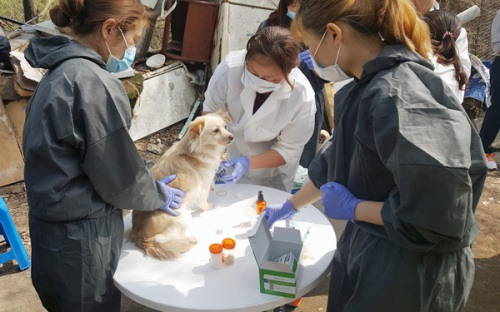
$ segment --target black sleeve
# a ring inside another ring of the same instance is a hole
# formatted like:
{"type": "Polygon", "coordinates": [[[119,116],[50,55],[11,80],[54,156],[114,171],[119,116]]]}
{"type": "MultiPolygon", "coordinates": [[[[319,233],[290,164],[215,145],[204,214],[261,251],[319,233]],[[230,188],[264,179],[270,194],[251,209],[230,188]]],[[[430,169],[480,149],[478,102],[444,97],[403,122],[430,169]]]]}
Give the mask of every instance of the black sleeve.
{"type": "Polygon", "coordinates": [[[118,208],[151,211],[159,208],[165,204],[165,195],[160,187],[145,166],[145,164],[138,153],[129,135],[127,130],[123,128],[109,135],[88,147],[86,153],[82,168],[93,184],[97,193],[107,202],[118,208]]]}
{"type": "Polygon", "coordinates": [[[88,77],[91,73],[75,81],[75,95],[82,94],[75,97],[75,104],[77,108],[79,128],[85,137],[86,144],[82,162],[82,170],[88,177],[98,194],[107,202],[118,208],[151,211],[159,208],[165,204],[165,195],[146,167],[146,165],[140,156],[128,132],[131,118],[130,105],[128,98],[121,82],[113,77],[107,77],[99,76],[94,72],[95,77],[88,77]]]}

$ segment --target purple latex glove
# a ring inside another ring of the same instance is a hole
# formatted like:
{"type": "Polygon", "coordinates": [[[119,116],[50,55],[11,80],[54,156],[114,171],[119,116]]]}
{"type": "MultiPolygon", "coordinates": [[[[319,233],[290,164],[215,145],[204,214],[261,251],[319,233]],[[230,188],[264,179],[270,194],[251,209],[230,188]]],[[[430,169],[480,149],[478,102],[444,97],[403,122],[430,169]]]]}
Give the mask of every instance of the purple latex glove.
{"type": "Polygon", "coordinates": [[[174,210],[179,208],[182,201],[182,199],[185,195],[184,191],[176,188],[170,187],[167,184],[171,183],[176,177],[175,173],[166,177],[158,181],[164,192],[166,196],[166,201],[165,205],[160,208],[168,213],[173,216],[177,216],[180,214],[174,210]]]}
{"type": "Polygon", "coordinates": [[[300,211],[295,210],[290,201],[291,200],[287,200],[284,204],[272,205],[267,206],[263,212],[267,222],[268,227],[271,228],[276,221],[289,219],[293,217],[293,216],[300,211]]]}
{"type": "Polygon", "coordinates": [[[362,201],[354,196],[347,188],[340,184],[336,182],[328,182],[320,187],[323,207],[324,207],[324,213],[329,217],[334,219],[343,220],[348,220],[355,223],[355,209],[358,203],[362,201]]]}
{"type": "Polygon", "coordinates": [[[306,50],[300,53],[299,54],[300,63],[305,63],[310,70],[314,70],[314,66],[311,58],[310,51],[308,50],[306,50]]]}
{"type": "Polygon", "coordinates": [[[229,161],[225,161],[221,163],[226,167],[232,167],[232,171],[230,174],[220,177],[220,180],[227,184],[234,184],[238,182],[238,181],[249,168],[250,164],[248,157],[244,156],[242,156],[233,159],[229,161]]]}

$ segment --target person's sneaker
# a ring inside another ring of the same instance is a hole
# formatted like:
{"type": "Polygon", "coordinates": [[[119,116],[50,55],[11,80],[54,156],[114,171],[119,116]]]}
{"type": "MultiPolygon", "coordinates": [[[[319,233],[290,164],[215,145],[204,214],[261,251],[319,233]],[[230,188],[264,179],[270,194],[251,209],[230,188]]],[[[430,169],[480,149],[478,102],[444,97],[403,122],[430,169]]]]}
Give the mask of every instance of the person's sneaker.
{"type": "Polygon", "coordinates": [[[488,170],[497,170],[497,166],[496,162],[494,158],[494,153],[487,153],[485,154],[487,161],[487,166],[488,170]]]}
{"type": "Polygon", "coordinates": [[[287,306],[292,307],[297,307],[301,304],[302,298],[299,298],[287,304],[287,306]]]}

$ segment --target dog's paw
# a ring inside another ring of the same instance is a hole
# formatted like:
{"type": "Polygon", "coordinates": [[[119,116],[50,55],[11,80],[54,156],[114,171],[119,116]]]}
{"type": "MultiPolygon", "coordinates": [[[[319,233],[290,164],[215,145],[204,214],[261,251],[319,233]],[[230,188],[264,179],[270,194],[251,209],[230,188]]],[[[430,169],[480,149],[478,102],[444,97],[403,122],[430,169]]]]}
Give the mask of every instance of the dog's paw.
{"type": "Polygon", "coordinates": [[[187,240],[194,245],[198,243],[197,239],[195,239],[197,238],[193,236],[189,236],[185,238],[187,239],[187,240]]]}
{"type": "Polygon", "coordinates": [[[202,209],[204,211],[211,209],[214,207],[213,203],[205,202],[204,203],[200,203],[199,205],[200,209],[202,209]]]}

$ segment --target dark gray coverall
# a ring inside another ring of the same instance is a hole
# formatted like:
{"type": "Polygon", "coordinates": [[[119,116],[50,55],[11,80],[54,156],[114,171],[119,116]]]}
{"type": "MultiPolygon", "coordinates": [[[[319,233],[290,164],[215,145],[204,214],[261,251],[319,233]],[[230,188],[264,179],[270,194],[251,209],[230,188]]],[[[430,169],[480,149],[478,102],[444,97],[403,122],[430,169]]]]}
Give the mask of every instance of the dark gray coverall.
{"type": "Polygon", "coordinates": [[[131,114],[129,100],[121,82],[108,72],[102,59],[94,50],[64,37],[57,37],[33,39],[25,54],[27,60],[34,67],[48,69],[29,102],[23,136],[23,148],[25,159],[25,180],[29,207],[30,233],[32,245],[32,278],[33,284],[45,308],[51,311],[120,311],[120,292],[113,286],[113,276],[119,259],[123,237],[123,221],[121,209],[155,210],[165,204],[165,194],[146,168],[128,132],[131,122],[131,114]]]}
{"type": "Polygon", "coordinates": [[[450,89],[432,71],[432,64],[400,45],[386,46],[376,58],[365,65],[361,78],[343,87],[335,96],[334,134],[309,167],[309,176],[317,188],[329,181],[335,181],[345,186],[359,199],[384,202],[382,210],[383,226],[361,222],[349,223],[339,241],[333,265],[328,306],[328,311],[406,312],[411,311],[460,311],[464,309],[474,278],[474,264],[470,246],[477,237],[476,209],[483,187],[487,171],[480,138],[450,89]]]}

